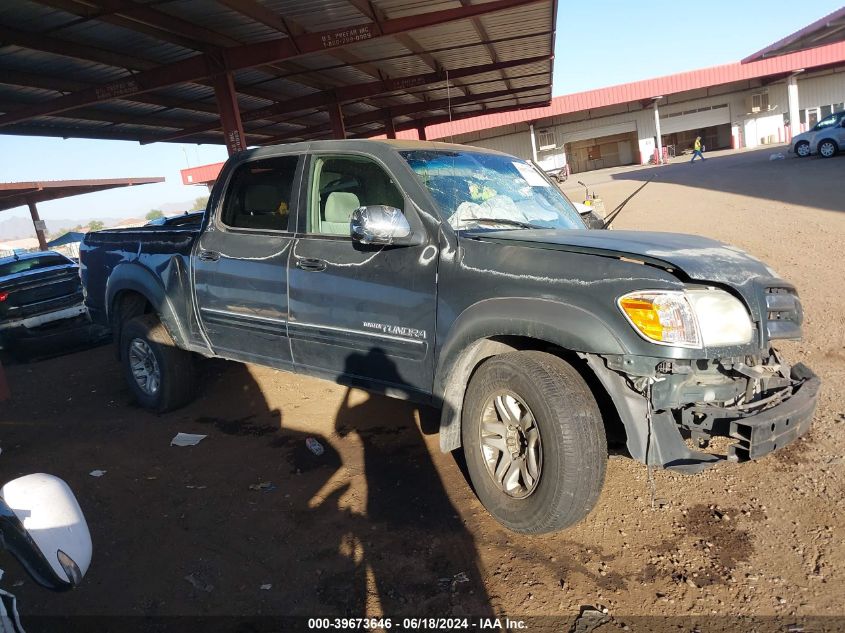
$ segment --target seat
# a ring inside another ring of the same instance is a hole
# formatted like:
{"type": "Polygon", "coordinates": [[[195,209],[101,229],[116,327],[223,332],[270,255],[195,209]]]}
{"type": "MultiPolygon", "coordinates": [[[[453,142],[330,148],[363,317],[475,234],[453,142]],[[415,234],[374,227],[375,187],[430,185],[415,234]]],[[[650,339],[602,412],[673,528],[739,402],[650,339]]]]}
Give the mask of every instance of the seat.
{"type": "Polygon", "coordinates": [[[320,232],[325,234],[342,235],[349,235],[352,212],[360,206],[359,198],[356,194],[348,192],[333,192],[328,195],[325,205],[325,218],[321,220],[320,227],[320,232]]]}
{"type": "Polygon", "coordinates": [[[240,216],[238,226],[244,226],[252,228],[260,228],[276,230],[286,230],[288,223],[287,203],[283,200],[282,192],[279,187],[271,184],[253,184],[246,189],[244,200],[244,214],[240,216]],[[283,201],[286,207],[281,211],[280,206],[283,201]]]}

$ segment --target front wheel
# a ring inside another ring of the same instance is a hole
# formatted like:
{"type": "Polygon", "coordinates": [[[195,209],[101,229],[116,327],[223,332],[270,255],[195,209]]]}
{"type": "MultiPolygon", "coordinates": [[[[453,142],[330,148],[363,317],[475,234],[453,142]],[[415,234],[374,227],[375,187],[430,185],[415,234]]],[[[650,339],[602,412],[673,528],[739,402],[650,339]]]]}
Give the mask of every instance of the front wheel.
{"type": "Polygon", "coordinates": [[[194,367],[192,354],[177,347],[167,331],[156,315],[148,314],[132,318],[124,324],[120,337],[122,362],[127,383],[137,401],[145,408],[161,413],[180,407],[190,402],[194,394],[194,367]]]}
{"type": "Polygon", "coordinates": [[[806,157],[810,155],[810,145],[808,141],[803,141],[796,144],[794,151],[798,157],[806,157]]]}
{"type": "Polygon", "coordinates": [[[835,142],[831,140],[823,140],[818,147],[818,152],[822,158],[830,158],[834,156],[837,152],[838,148],[835,142]]]}
{"type": "Polygon", "coordinates": [[[473,376],[467,390],[462,419],[462,441],[470,477],[481,502],[495,519],[511,530],[522,533],[547,533],[571,526],[587,516],[598,500],[604,481],[607,457],[606,440],[603,423],[596,401],[584,380],[572,366],[555,356],[543,352],[526,351],[503,354],[486,361],[473,376]]]}

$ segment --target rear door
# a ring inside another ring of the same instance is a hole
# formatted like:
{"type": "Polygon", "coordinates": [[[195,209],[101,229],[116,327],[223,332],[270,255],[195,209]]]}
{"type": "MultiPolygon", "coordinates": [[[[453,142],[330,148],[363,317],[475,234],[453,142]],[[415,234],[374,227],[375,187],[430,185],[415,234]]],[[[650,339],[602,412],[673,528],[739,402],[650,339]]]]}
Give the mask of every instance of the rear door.
{"type": "Polygon", "coordinates": [[[380,391],[395,391],[413,397],[426,397],[431,386],[436,300],[437,251],[394,177],[377,158],[361,153],[316,153],[311,157],[300,214],[300,227],[291,256],[289,271],[290,320],[289,325],[293,357],[297,370],[380,391]],[[420,242],[411,246],[364,246],[350,238],[350,216],[356,207],[380,204],[402,209],[420,242]]]}
{"type": "Polygon", "coordinates": [[[288,307],[287,288],[287,264],[294,236],[302,157],[293,154],[246,161],[232,171],[222,197],[209,212],[214,214],[195,245],[192,260],[196,306],[204,334],[215,353],[224,357],[290,369],[291,355],[287,332],[288,307]]]}

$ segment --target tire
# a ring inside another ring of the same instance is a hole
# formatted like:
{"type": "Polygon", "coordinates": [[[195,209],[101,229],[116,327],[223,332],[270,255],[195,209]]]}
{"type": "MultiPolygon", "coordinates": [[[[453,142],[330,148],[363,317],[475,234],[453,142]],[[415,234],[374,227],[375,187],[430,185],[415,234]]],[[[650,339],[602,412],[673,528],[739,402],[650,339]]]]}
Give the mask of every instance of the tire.
{"type": "Polygon", "coordinates": [[[468,470],[478,498],[493,517],[504,526],[516,532],[528,534],[548,533],[574,525],[588,515],[597,502],[604,483],[607,459],[606,437],[602,418],[594,397],[584,380],[571,365],[551,354],[533,351],[505,353],[487,360],[472,377],[466,393],[462,418],[462,441],[468,470]],[[496,428],[507,429],[501,422],[503,409],[512,413],[510,419],[520,418],[521,430],[498,434],[489,432],[496,428]],[[499,484],[494,477],[506,462],[523,464],[514,478],[510,468],[499,484]],[[523,454],[515,460],[494,446],[520,450],[523,454]],[[513,415],[515,405],[520,414],[513,415]],[[486,432],[482,443],[482,427],[486,432]]]}
{"type": "Polygon", "coordinates": [[[838,146],[834,141],[829,139],[825,139],[819,143],[817,150],[819,155],[824,158],[830,158],[836,155],[838,151],[838,146]]]}
{"type": "Polygon", "coordinates": [[[806,157],[810,155],[810,146],[809,142],[805,141],[801,141],[795,145],[794,149],[795,153],[798,157],[806,157]]]}
{"type": "Polygon", "coordinates": [[[158,317],[152,313],[132,318],[124,323],[121,332],[121,361],[127,383],[134,396],[142,407],[159,413],[163,413],[183,406],[193,399],[195,388],[195,374],[192,354],[177,347],[158,317]],[[151,380],[150,375],[159,377],[151,380]]]}

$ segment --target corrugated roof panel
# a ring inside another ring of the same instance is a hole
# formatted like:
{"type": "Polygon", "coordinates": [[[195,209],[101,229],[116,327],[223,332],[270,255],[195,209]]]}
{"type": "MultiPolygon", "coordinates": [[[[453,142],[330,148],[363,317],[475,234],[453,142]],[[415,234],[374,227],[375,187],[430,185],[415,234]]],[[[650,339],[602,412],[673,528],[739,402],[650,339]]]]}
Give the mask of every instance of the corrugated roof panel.
{"type": "Polygon", "coordinates": [[[78,22],[51,34],[51,36],[68,41],[87,45],[160,64],[171,63],[196,54],[195,50],[159,39],[118,25],[92,20],[78,22]]]}
{"type": "Polygon", "coordinates": [[[348,0],[312,0],[306,3],[299,0],[261,0],[263,4],[278,15],[282,15],[297,22],[307,31],[317,31],[328,30],[366,23],[370,21],[367,17],[362,15],[348,0]]]}
{"type": "Polygon", "coordinates": [[[246,43],[280,38],[285,36],[273,29],[217,2],[196,2],[196,0],[170,0],[162,3],[151,2],[152,8],[163,13],[176,17],[190,23],[220,34],[239,42],[246,43]]]}
{"type": "Polygon", "coordinates": [[[373,0],[373,4],[384,13],[387,18],[395,18],[460,7],[461,3],[457,0],[373,0]]]}

